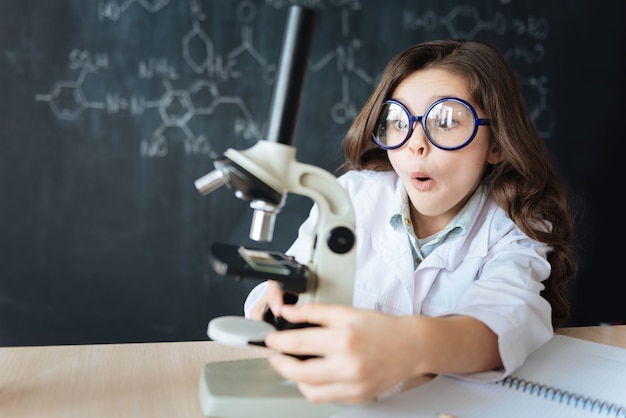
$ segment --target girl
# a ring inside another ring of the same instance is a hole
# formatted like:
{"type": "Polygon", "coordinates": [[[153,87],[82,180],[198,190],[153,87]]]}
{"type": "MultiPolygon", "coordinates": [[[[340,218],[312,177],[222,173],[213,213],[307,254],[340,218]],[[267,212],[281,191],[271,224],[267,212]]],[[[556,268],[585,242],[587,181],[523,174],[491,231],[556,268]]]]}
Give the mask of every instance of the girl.
{"type": "MultiPolygon", "coordinates": [[[[268,358],[273,368],[285,378],[295,381],[303,395],[311,402],[361,403],[398,390],[407,380],[430,374],[447,374],[479,381],[495,381],[508,375],[524,362],[527,356],[551,338],[554,326],[562,325],[568,315],[566,284],[575,274],[576,265],[570,245],[574,226],[567,202],[566,187],[558,175],[527,110],[514,72],[497,49],[479,41],[440,40],[418,44],[400,53],[387,64],[380,82],[344,138],[345,171],[338,179],[350,195],[356,214],[356,272],[352,307],[315,304],[285,305],[278,284],[269,280],[252,290],[244,306],[247,318],[261,319],[266,306],[287,321],[316,323],[321,327],[273,332],[266,337],[265,344],[276,352],[268,358]],[[280,353],[320,356],[304,361],[280,353]]],[[[311,233],[317,216],[315,205],[288,253],[304,264],[310,257],[311,233]]]]}

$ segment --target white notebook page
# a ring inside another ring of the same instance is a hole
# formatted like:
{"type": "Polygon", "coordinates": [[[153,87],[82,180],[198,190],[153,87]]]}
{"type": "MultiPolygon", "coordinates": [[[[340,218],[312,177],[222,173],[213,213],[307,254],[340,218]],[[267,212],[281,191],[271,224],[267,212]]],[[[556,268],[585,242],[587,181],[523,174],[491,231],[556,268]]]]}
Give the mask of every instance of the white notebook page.
{"type": "MultiPolygon", "coordinates": [[[[410,390],[370,404],[349,409],[335,417],[339,418],[404,417],[418,417],[436,418],[439,412],[461,418],[500,418],[553,417],[582,418],[608,416],[577,407],[494,383],[474,383],[443,376],[439,376],[430,382],[410,390]]],[[[565,336],[556,335],[547,343],[531,355],[514,376],[567,391],[621,405],[626,409],[626,349],[614,347],[565,336]]],[[[626,411],[616,417],[626,417],[626,411]]]]}

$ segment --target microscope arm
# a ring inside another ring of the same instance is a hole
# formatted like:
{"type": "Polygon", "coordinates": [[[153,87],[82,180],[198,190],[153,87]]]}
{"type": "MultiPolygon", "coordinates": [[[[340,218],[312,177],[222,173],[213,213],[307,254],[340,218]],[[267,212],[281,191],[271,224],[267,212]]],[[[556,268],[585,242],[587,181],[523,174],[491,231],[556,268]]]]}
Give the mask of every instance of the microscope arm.
{"type": "Polygon", "coordinates": [[[339,184],[334,176],[318,167],[307,164],[295,163],[290,166],[289,181],[288,188],[290,192],[310,197],[317,205],[319,209],[319,215],[314,231],[312,257],[308,264],[309,270],[312,275],[306,292],[300,296],[299,301],[303,302],[307,301],[325,303],[351,305],[352,301],[356,246],[355,242],[353,206],[345,190],[339,184]]]}
{"type": "Polygon", "coordinates": [[[352,299],[355,263],[354,210],[348,194],[332,174],[316,166],[295,161],[295,147],[272,142],[260,141],[252,147],[243,151],[227,150],[224,155],[233,162],[245,168],[262,182],[285,194],[289,192],[309,197],[319,207],[319,215],[315,227],[310,259],[307,264],[310,274],[307,290],[300,296],[299,301],[308,301],[352,305],[352,299]],[[271,154],[271,159],[266,158],[271,154]]]}

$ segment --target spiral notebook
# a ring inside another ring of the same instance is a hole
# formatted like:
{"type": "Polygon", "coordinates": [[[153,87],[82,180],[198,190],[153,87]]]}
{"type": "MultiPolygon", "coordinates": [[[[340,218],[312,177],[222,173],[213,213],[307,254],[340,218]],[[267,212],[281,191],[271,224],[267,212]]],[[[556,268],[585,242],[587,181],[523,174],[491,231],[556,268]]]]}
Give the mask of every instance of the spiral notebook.
{"type": "Polygon", "coordinates": [[[399,394],[362,406],[349,409],[337,415],[337,418],[405,417],[418,418],[435,418],[439,416],[449,416],[461,418],[514,418],[541,417],[590,418],[599,417],[626,418],[626,349],[611,346],[556,334],[551,340],[534,352],[520,368],[507,379],[494,383],[475,383],[444,376],[439,376],[427,383],[399,394]]]}

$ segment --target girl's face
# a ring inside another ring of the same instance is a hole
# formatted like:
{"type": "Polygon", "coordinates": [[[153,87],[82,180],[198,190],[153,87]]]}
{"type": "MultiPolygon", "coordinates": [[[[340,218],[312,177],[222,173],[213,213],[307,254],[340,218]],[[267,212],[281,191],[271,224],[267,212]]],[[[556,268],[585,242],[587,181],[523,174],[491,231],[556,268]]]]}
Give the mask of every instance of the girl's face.
{"type": "MultiPolygon", "coordinates": [[[[412,215],[417,237],[424,238],[442,230],[462,208],[480,183],[482,175],[488,162],[494,164],[501,161],[501,155],[490,142],[490,131],[488,126],[479,126],[476,136],[470,144],[461,149],[452,151],[442,150],[436,147],[429,142],[421,125],[416,123],[412,134],[408,141],[400,148],[387,151],[390,162],[405,187],[412,205],[412,215]]],[[[467,101],[475,108],[479,118],[489,117],[472,102],[465,80],[457,75],[445,70],[433,68],[416,71],[403,80],[392,93],[392,98],[404,104],[413,115],[423,115],[427,108],[438,99],[445,97],[461,98],[467,101]]]]}

